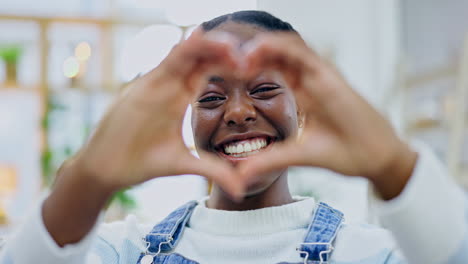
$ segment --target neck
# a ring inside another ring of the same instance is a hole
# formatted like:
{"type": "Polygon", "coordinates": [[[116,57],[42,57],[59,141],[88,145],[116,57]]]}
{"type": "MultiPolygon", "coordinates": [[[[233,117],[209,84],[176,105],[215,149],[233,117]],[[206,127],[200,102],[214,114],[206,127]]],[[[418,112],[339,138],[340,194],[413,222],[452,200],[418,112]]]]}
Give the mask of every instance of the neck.
{"type": "Polygon", "coordinates": [[[275,206],[279,206],[294,202],[289,190],[287,179],[287,169],[281,173],[281,174],[272,184],[265,189],[246,196],[243,201],[239,202],[233,201],[222,189],[215,185],[211,194],[207,202],[207,207],[215,209],[233,211],[240,211],[251,210],[275,206]]]}

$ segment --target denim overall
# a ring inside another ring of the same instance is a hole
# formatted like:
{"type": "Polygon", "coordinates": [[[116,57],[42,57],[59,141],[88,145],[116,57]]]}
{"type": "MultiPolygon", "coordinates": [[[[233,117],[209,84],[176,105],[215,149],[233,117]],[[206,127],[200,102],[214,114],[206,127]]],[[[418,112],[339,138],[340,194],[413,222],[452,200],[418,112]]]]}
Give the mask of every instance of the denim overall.
{"type": "MultiPolygon", "coordinates": [[[[187,259],[179,254],[173,252],[178,241],[181,237],[183,231],[197,203],[196,201],[192,201],[178,208],[157,225],[153,227],[152,231],[146,235],[145,240],[147,244],[147,252],[142,253],[139,258],[137,264],[146,264],[141,261],[145,256],[145,262],[151,257],[154,264],[199,264],[196,261],[187,259]]],[[[344,219],[342,213],[324,203],[319,203],[314,212],[313,216],[303,243],[301,243],[297,249],[306,264],[328,263],[333,248],[332,244],[344,219]]],[[[293,264],[291,263],[282,262],[278,264],[293,264]]]]}

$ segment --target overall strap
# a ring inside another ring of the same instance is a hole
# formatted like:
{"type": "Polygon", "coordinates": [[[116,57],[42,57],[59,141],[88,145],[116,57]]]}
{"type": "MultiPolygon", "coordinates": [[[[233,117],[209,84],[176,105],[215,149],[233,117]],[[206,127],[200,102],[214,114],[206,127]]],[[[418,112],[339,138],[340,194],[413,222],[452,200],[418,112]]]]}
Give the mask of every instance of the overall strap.
{"type": "Polygon", "coordinates": [[[313,215],[312,221],[309,226],[305,239],[298,249],[302,258],[304,258],[304,263],[311,261],[314,263],[320,263],[327,262],[333,249],[332,243],[335,238],[344,219],[343,217],[343,213],[331,207],[324,203],[320,202],[317,207],[313,215]]]}
{"type": "Polygon", "coordinates": [[[160,253],[164,253],[173,250],[179,239],[181,234],[184,229],[186,224],[190,217],[197,203],[196,201],[191,201],[178,208],[170,214],[163,220],[159,223],[153,227],[152,231],[146,235],[145,239],[148,244],[147,253],[148,254],[156,255],[160,253]]]}

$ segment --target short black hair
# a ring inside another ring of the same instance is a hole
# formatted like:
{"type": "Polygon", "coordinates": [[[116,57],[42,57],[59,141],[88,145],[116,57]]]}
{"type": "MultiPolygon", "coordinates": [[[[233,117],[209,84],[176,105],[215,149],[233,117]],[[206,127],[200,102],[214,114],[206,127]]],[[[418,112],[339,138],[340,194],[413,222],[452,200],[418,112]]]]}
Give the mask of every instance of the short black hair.
{"type": "Polygon", "coordinates": [[[293,32],[297,33],[297,31],[293,28],[291,24],[280,19],[267,12],[263,11],[253,10],[248,10],[244,11],[240,11],[220,16],[213,19],[205,22],[201,24],[202,29],[206,32],[214,29],[224,23],[230,21],[249,24],[261,27],[269,31],[278,31],[293,32]]]}

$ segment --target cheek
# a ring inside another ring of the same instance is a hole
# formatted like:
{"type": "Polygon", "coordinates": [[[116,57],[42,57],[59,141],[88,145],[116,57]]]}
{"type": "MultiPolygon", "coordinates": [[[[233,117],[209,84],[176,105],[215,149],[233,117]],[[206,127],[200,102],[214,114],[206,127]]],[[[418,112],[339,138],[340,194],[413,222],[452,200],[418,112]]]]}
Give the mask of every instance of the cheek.
{"type": "Polygon", "coordinates": [[[217,120],[219,119],[219,115],[216,111],[201,109],[194,109],[192,112],[192,129],[194,137],[195,144],[197,148],[207,149],[209,145],[210,137],[215,131],[217,126],[217,120]]]}
{"type": "Polygon", "coordinates": [[[270,101],[264,102],[262,107],[264,112],[267,114],[270,121],[274,123],[274,125],[284,137],[296,136],[298,129],[298,121],[297,110],[294,98],[286,94],[283,96],[279,96],[270,101]]]}

